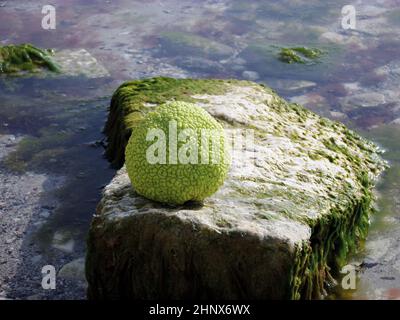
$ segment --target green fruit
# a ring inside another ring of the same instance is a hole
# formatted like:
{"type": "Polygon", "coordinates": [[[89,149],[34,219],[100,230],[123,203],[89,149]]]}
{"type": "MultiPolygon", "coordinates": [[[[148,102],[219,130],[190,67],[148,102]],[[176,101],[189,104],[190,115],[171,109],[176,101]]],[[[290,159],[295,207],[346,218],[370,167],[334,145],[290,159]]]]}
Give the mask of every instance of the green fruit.
{"type": "Polygon", "coordinates": [[[223,183],[229,167],[229,158],[227,154],[223,127],[213,117],[200,107],[190,103],[180,102],[172,102],[161,105],[153,112],[148,113],[133,129],[125,153],[127,171],[132,184],[137,193],[152,200],[170,204],[182,204],[190,200],[201,201],[216,192],[223,183]]]}

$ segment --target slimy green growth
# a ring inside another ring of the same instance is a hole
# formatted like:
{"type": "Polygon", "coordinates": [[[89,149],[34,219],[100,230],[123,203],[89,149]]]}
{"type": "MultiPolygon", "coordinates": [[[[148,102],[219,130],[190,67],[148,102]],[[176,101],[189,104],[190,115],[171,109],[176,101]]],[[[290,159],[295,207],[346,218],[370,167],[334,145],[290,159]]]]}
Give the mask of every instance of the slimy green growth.
{"type": "Polygon", "coordinates": [[[30,44],[23,44],[19,45],[14,45],[0,46],[0,74],[16,74],[22,72],[36,72],[41,69],[46,69],[53,72],[60,72],[60,68],[52,61],[51,56],[53,54],[52,50],[46,49],[44,50],[36,47],[30,44]]]}
{"type": "Polygon", "coordinates": [[[323,52],[322,50],[316,48],[298,47],[293,47],[289,48],[281,48],[280,52],[279,53],[279,60],[283,62],[291,64],[294,63],[299,63],[304,64],[309,63],[313,60],[317,59],[322,56],[323,52]]]}

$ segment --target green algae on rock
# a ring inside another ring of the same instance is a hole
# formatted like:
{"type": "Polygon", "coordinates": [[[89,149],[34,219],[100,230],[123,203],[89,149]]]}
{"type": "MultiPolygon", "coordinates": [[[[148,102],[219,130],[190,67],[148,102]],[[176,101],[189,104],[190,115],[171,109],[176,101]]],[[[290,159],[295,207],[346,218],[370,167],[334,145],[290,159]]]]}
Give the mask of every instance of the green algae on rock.
{"type": "MultiPolygon", "coordinates": [[[[301,54],[294,52],[298,60],[306,63],[288,63],[280,60],[280,53],[283,48],[291,48],[291,46],[281,45],[275,45],[253,42],[240,52],[239,57],[246,60],[246,68],[250,70],[256,70],[260,77],[286,79],[299,79],[311,81],[321,81],[321,79],[328,79],[335,70],[337,63],[339,63],[343,57],[344,51],[340,46],[333,44],[326,44],[317,48],[323,53],[318,58],[312,59],[306,57],[301,54]]],[[[293,46],[296,48],[303,48],[301,47],[293,46]]],[[[309,47],[312,48],[311,44],[309,47]]]]}
{"type": "Polygon", "coordinates": [[[302,64],[309,63],[318,58],[323,54],[323,51],[319,49],[314,48],[300,47],[292,47],[290,48],[281,48],[280,52],[279,53],[279,60],[283,62],[291,64],[292,63],[300,63],[302,64]]]}
{"type": "Polygon", "coordinates": [[[37,48],[30,44],[23,44],[19,45],[14,45],[0,46],[0,74],[15,74],[23,72],[36,72],[43,68],[54,72],[60,72],[60,70],[56,63],[52,61],[51,57],[53,53],[52,50],[45,50],[37,48]]]}
{"type": "Polygon", "coordinates": [[[366,235],[373,202],[372,187],[386,164],[379,156],[379,150],[376,146],[340,124],[320,117],[297,104],[288,103],[267,87],[247,81],[227,80],[204,80],[156,78],[126,82],[113,95],[106,131],[109,139],[108,155],[115,165],[123,165],[123,154],[132,129],[146,112],[167,101],[189,101],[203,107],[227,128],[253,129],[256,160],[245,165],[233,161],[225,183],[219,191],[199,205],[187,205],[171,208],[152,202],[139,196],[132,188],[124,166],[106,188],[89,232],[86,271],[89,284],[88,294],[91,299],[124,298],[151,299],[155,298],[288,299],[312,299],[322,297],[333,283],[335,274],[345,262],[348,255],[366,235]]]}

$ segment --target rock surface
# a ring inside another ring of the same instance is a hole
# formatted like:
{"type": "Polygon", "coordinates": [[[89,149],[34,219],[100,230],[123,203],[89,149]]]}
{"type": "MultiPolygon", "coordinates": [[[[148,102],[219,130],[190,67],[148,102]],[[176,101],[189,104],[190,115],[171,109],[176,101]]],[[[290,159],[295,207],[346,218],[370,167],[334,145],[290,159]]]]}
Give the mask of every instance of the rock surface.
{"type": "Polygon", "coordinates": [[[60,66],[62,71],[64,75],[71,76],[76,76],[83,75],[89,78],[98,78],[105,77],[109,76],[109,73],[105,67],[94,57],[85,49],[75,49],[77,50],[63,49],[65,50],[56,51],[53,58],[56,63],[60,66]]]}
{"type": "Polygon", "coordinates": [[[40,49],[28,44],[16,46],[12,45],[6,46],[0,46],[0,74],[24,75],[28,75],[32,74],[37,75],[43,74],[48,76],[48,72],[53,72],[67,76],[85,76],[88,78],[99,78],[109,76],[109,73],[105,67],[98,62],[96,58],[91,55],[86,49],[74,49],[76,50],[66,49],[57,51],[40,49]]]}
{"type": "Polygon", "coordinates": [[[254,130],[254,142],[248,149],[253,151],[245,160],[234,158],[228,178],[220,190],[201,204],[189,204],[178,207],[167,207],[140,197],[132,188],[124,167],[106,188],[89,232],[86,274],[89,285],[88,296],[92,299],[112,299],[123,298],[146,299],[162,298],[279,299],[320,298],[325,292],[326,287],[334,282],[332,276],[344,262],[348,254],[366,234],[371,206],[371,187],[386,164],[380,159],[376,147],[341,124],[322,118],[298,105],[286,102],[266,87],[247,81],[223,80],[178,80],[166,78],[156,78],[125,83],[115,93],[112,100],[106,131],[109,138],[108,155],[115,165],[122,165],[124,149],[132,128],[148,110],[165,101],[178,100],[194,102],[202,106],[228,129],[254,130]]]}
{"type": "Polygon", "coordinates": [[[62,278],[69,279],[77,279],[82,281],[86,281],[85,276],[84,268],[85,264],[85,259],[83,258],[78,258],[68,263],[61,268],[58,273],[58,276],[62,278]]]}

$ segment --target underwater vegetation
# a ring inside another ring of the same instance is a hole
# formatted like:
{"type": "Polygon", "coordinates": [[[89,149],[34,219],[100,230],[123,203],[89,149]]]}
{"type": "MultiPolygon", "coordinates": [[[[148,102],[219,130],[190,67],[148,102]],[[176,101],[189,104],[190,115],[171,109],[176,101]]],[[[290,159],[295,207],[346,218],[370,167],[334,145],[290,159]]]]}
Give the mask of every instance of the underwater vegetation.
{"type": "Polygon", "coordinates": [[[54,52],[50,49],[41,49],[29,44],[23,44],[19,45],[14,45],[0,46],[0,74],[14,74],[22,72],[36,72],[43,68],[53,72],[61,72],[60,67],[52,61],[51,56],[54,52]]]}
{"type": "Polygon", "coordinates": [[[292,63],[299,63],[304,64],[312,62],[314,60],[319,58],[324,52],[321,50],[316,48],[298,47],[293,47],[291,48],[281,48],[278,57],[280,61],[291,64],[292,63]]]}
{"type": "Polygon", "coordinates": [[[262,43],[252,42],[240,52],[239,57],[246,61],[245,69],[252,70],[256,70],[260,78],[288,78],[306,80],[316,82],[328,80],[337,71],[335,66],[343,59],[344,49],[336,44],[322,44],[314,45],[314,42],[308,42],[303,44],[271,43],[262,43]]]}

